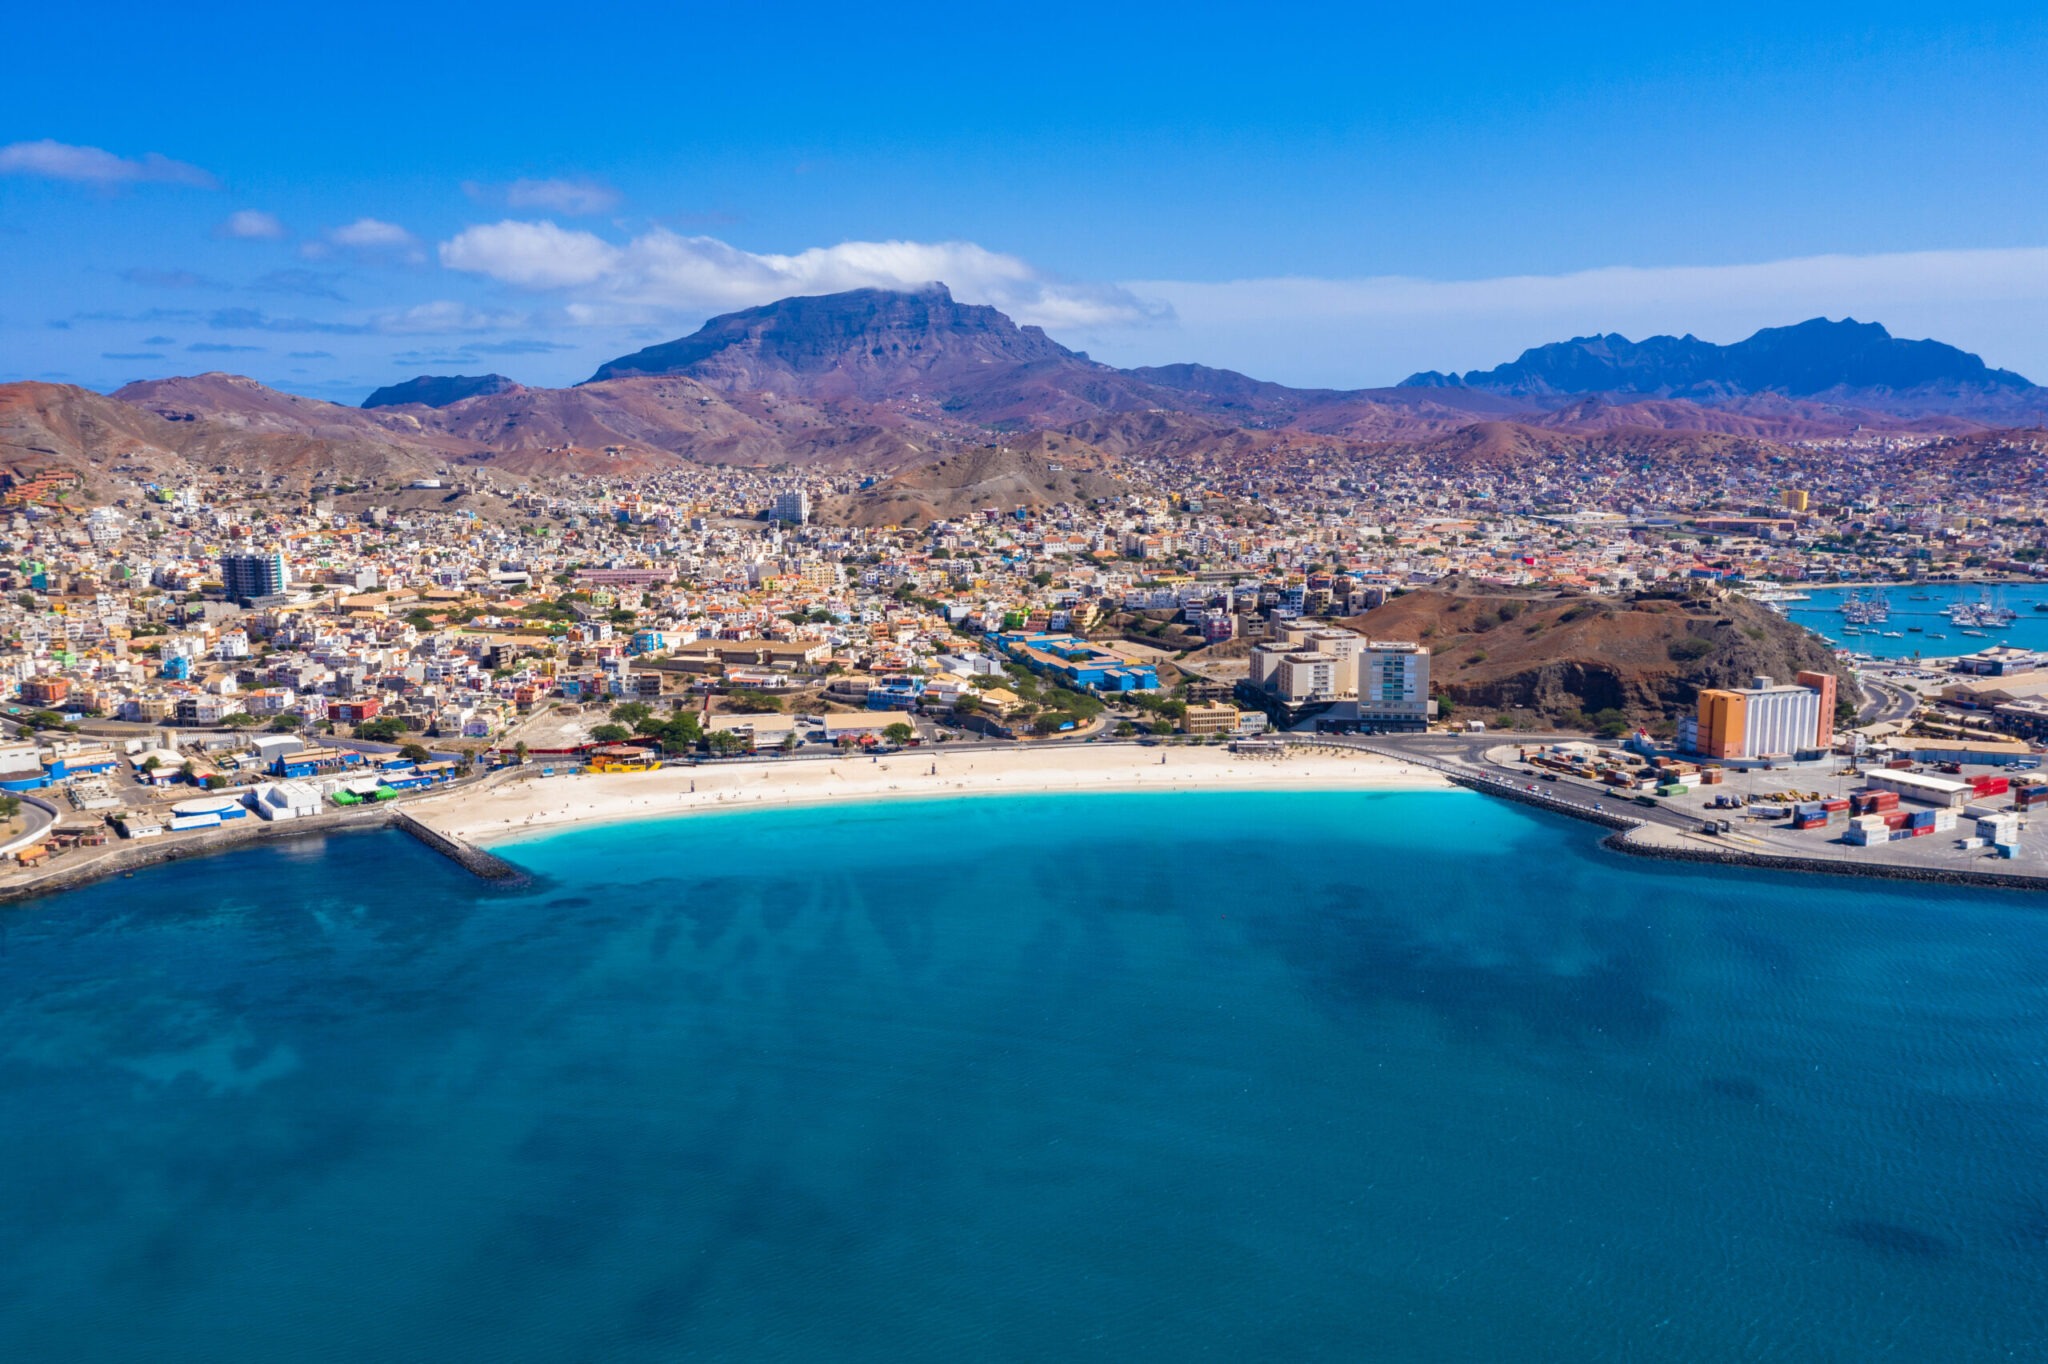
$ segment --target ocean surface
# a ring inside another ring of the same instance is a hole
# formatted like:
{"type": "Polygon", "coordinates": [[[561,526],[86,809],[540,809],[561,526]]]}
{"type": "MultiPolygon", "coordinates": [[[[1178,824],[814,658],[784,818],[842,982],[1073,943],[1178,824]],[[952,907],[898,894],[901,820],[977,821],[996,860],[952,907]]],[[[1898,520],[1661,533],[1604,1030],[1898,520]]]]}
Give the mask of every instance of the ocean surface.
{"type": "Polygon", "coordinates": [[[343,835],[158,868],[0,914],[0,1351],[6,1361],[1339,1360],[1976,1361],[2048,1359],[2048,897],[1710,871],[1603,854],[1586,827],[1462,793],[1024,797],[715,815],[560,833],[505,849],[538,877],[529,891],[490,890],[399,834],[343,835]]]}
{"type": "Polygon", "coordinates": [[[1866,598],[1881,595],[1890,605],[1889,623],[1862,628],[1856,637],[1845,636],[1839,607],[1846,590],[1801,586],[1794,589],[1809,594],[1811,601],[1787,603],[1787,616],[1838,645],[1882,658],[1940,657],[1971,653],[2000,644],[2048,652],[2048,612],[2033,611],[2033,602],[2048,603],[2048,582],[1989,585],[1944,583],[1865,589],[1860,594],[1866,598]],[[1948,606],[1960,603],[1973,604],[1988,599],[2019,614],[2010,628],[1984,628],[1982,638],[1967,636],[1943,613],[1948,606]],[[1885,631],[1898,632],[1899,639],[1884,638],[1885,631]]]}

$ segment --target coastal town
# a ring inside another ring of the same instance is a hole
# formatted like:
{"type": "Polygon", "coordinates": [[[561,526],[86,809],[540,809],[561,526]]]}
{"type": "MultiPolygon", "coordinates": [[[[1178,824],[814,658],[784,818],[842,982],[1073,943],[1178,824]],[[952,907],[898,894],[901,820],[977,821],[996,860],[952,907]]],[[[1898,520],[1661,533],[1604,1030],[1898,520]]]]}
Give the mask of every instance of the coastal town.
{"type": "MultiPolygon", "coordinates": [[[[1022,748],[1119,741],[1276,747],[1303,736],[1519,729],[1567,743],[1551,714],[1473,716],[1433,674],[1428,639],[1373,637],[1367,616],[1394,599],[1449,583],[1541,599],[1798,599],[1798,587],[1842,581],[1899,585],[2048,574],[2048,524],[2012,477],[1920,479],[1941,442],[1816,441],[1798,471],[1769,462],[1709,481],[1690,463],[1580,457],[1550,479],[1418,466],[1368,471],[1309,454],[1292,461],[1135,460],[1113,496],[970,506],[916,525],[865,524],[877,480],[770,469],[675,467],[647,477],[518,477],[461,466],[403,484],[253,489],[235,477],[137,485],[132,494],[89,505],[63,477],[19,480],[6,494],[0,677],[11,692],[0,786],[18,806],[8,854],[21,874],[107,841],[212,836],[238,822],[330,817],[509,771],[532,778],[641,773],[665,765],[974,745],[1022,748]]],[[[1940,667],[1953,684],[1916,691],[1902,713],[1858,717],[1827,673],[1702,692],[1695,715],[1635,733],[1642,758],[1737,767],[1882,753],[1885,762],[2029,764],[2048,709],[2038,659],[1991,652],[1940,667]],[[1748,743],[1729,744],[1731,707],[1753,706],[1748,743]]],[[[1675,784],[1602,766],[1602,778],[1671,805],[1675,784]]],[[[1987,468],[2033,467],[2042,452],[2012,446],[1987,468]]],[[[2018,856],[2016,821],[1981,844],[2018,856]]],[[[1846,792],[1824,801],[1849,842],[1846,792]]]]}

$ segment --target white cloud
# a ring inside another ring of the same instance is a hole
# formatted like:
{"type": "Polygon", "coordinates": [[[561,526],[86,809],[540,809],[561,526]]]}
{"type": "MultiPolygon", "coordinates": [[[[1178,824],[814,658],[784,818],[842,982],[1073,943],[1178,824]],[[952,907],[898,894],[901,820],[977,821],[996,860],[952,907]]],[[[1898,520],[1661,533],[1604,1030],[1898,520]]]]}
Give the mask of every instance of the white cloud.
{"type": "Polygon", "coordinates": [[[201,168],[150,152],[138,158],[125,158],[99,148],[60,143],[51,138],[0,145],[0,173],[108,186],[136,183],[174,184],[211,189],[219,187],[215,176],[201,168]]]}
{"type": "Polygon", "coordinates": [[[417,238],[401,226],[366,216],[328,231],[323,240],[307,243],[300,251],[307,259],[324,259],[338,250],[365,261],[424,264],[425,255],[417,238]]]}
{"type": "Polygon", "coordinates": [[[511,208],[550,211],[577,216],[603,213],[617,206],[621,198],[617,191],[606,185],[594,181],[558,179],[522,179],[512,182],[505,190],[505,202],[511,208]]]}
{"type": "Polygon", "coordinates": [[[1994,365],[2017,369],[2038,380],[2048,376],[2048,343],[2037,323],[2048,297],[2048,247],[1806,257],[1728,266],[1613,267],[1569,273],[1448,281],[1389,276],[1345,279],[1288,277],[1213,282],[1133,281],[1129,290],[1170,304],[1178,325],[1172,331],[1118,334],[1104,327],[1088,338],[1090,346],[1119,363],[1154,363],[1190,357],[1287,382],[1355,386],[1393,383],[1415,370],[1484,368],[1512,359],[1528,347],[1583,334],[1619,331],[1631,337],[1690,332],[1726,344],[1766,326],[1783,325],[1819,315],[1880,321],[1899,337],[1929,336],[1978,352],[1994,365]]]}
{"type": "Polygon", "coordinates": [[[1160,319],[1164,310],[1117,286],[1067,283],[1049,278],[1020,259],[966,242],[848,242],[787,255],[752,253],[707,236],[684,236],[658,227],[618,245],[585,230],[563,228],[551,221],[508,221],[468,228],[439,246],[442,265],[526,289],[572,292],[568,315],[585,322],[630,320],[755,306],[786,296],[832,293],[857,288],[912,288],[943,281],[961,301],[993,304],[1023,322],[1053,327],[1136,327],[1160,319]]]}
{"type": "Polygon", "coordinates": [[[551,221],[527,222],[508,220],[469,228],[439,246],[440,263],[453,270],[479,274],[526,289],[560,289],[594,284],[619,271],[624,253],[588,231],[563,229],[551,221]]]}
{"type": "Polygon", "coordinates": [[[269,212],[244,209],[230,214],[215,231],[218,236],[243,240],[278,240],[288,235],[287,229],[278,217],[269,212]]]}
{"type": "Polygon", "coordinates": [[[433,335],[492,332],[526,327],[532,320],[525,314],[513,311],[480,309],[457,301],[436,300],[377,317],[371,325],[371,330],[388,335],[433,335]]]}

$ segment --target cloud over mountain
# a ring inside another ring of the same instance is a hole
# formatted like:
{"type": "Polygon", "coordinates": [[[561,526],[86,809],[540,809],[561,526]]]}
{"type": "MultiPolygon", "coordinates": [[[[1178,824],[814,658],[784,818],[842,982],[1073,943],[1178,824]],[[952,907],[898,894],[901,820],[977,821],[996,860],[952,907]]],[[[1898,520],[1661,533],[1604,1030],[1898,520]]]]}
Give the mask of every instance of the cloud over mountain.
{"type": "Polygon", "coordinates": [[[1026,322],[1049,327],[1132,327],[1159,321],[1168,311],[1117,285],[1071,283],[1050,278],[1021,259],[967,242],[847,242],[791,254],[753,253],[708,236],[686,236],[658,227],[618,244],[585,230],[564,228],[550,220],[508,220],[467,228],[438,247],[442,265],[524,289],[568,293],[568,316],[582,322],[634,320],[667,312],[695,312],[751,306],[794,295],[820,295],[862,288],[911,289],[942,280],[963,300],[991,304],[1026,322]]]}

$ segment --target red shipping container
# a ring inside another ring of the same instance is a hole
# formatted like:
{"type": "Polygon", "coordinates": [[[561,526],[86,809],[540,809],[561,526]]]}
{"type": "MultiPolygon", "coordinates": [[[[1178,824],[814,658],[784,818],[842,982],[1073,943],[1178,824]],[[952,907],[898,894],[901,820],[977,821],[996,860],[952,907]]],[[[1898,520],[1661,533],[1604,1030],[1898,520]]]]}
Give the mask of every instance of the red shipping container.
{"type": "Polygon", "coordinates": [[[1832,812],[1840,812],[1850,809],[1850,802],[1845,799],[1832,799],[1823,802],[1823,809],[1832,812]]]}
{"type": "Polygon", "coordinates": [[[1888,829],[1899,829],[1904,828],[1909,817],[1905,812],[1892,811],[1883,813],[1884,823],[1888,829]]]}
{"type": "Polygon", "coordinates": [[[2006,794],[2010,788],[2010,782],[2008,778],[2002,777],[1987,777],[1978,779],[1981,784],[1977,784],[1977,795],[1991,795],[2006,794]]]}
{"type": "Polygon", "coordinates": [[[1916,837],[1932,835],[1935,831],[1931,824],[1911,828],[1912,835],[1916,837]]]}
{"type": "Polygon", "coordinates": [[[1910,768],[1914,765],[1912,759],[1894,759],[1886,763],[1887,770],[1901,770],[1910,768]]]}

